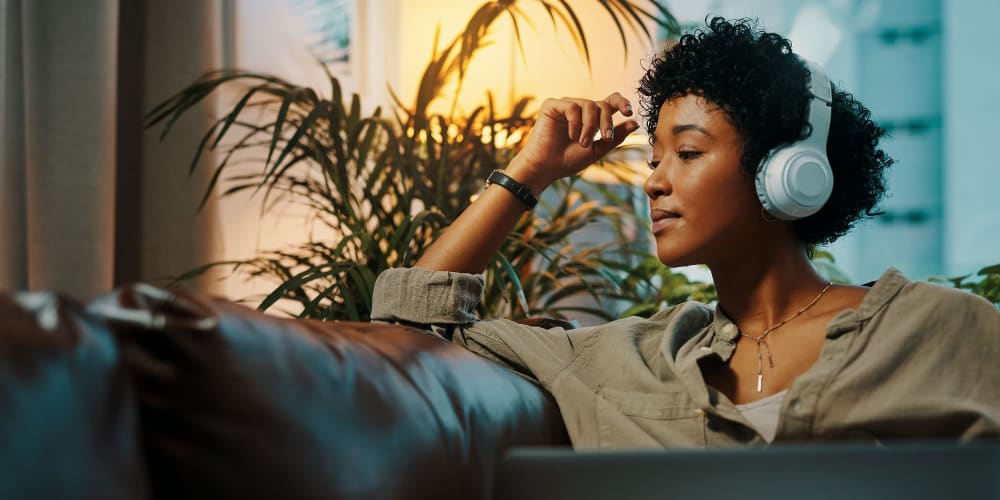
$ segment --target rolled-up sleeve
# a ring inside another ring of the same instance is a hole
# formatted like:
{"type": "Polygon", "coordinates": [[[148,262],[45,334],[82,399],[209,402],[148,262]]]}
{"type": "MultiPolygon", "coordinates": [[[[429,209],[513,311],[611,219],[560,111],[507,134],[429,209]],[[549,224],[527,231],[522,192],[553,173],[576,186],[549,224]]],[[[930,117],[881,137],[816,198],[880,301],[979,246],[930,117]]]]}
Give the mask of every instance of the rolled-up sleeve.
{"type": "Polygon", "coordinates": [[[572,330],[572,334],[563,328],[548,329],[524,325],[510,320],[498,319],[483,321],[476,318],[474,312],[481,299],[484,285],[483,275],[436,271],[419,268],[393,268],[380,273],[373,289],[372,320],[406,324],[424,329],[545,385],[577,355],[585,339],[592,336],[593,329],[572,330]]]}
{"type": "Polygon", "coordinates": [[[484,276],[480,274],[471,274],[437,271],[420,268],[391,268],[381,273],[374,284],[371,319],[376,321],[399,322],[423,325],[463,325],[475,321],[474,311],[481,298],[484,285],[484,276]]]}

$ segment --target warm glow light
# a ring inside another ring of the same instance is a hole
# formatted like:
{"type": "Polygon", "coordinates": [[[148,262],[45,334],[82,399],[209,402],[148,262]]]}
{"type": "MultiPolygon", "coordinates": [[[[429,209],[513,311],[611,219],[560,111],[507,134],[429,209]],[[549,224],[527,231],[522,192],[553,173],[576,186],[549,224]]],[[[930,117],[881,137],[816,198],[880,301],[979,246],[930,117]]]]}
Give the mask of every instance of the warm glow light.
{"type": "Polygon", "coordinates": [[[523,136],[523,132],[520,130],[516,130],[510,135],[505,145],[507,147],[511,147],[516,145],[522,140],[523,136]]]}
{"type": "Polygon", "coordinates": [[[432,139],[437,143],[443,143],[444,139],[442,133],[442,129],[439,121],[434,121],[430,123],[431,135],[432,139]]]}
{"type": "Polygon", "coordinates": [[[495,138],[495,142],[502,147],[507,145],[508,131],[505,129],[497,127],[500,129],[496,133],[495,138]]]}
{"type": "MultiPolygon", "coordinates": [[[[587,32],[593,67],[590,71],[564,26],[554,30],[548,22],[548,13],[541,2],[522,2],[525,15],[539,21],[535,25],[521,24],[520,32],[525,48],[525,62],[514,44],[515,34],[507,15],[497,21],[489,38],[492,43],[475,55],[457,99],[458,116],[485,104],[486,91],[492,93],[496,110],[503,114],[520,96],[535,96],[535,107],[546,97],[577,96],[599,99],[617,90],[637,102],[636,83],[643,73],[642,64],[654,49],[641,35],[627,34],[630,47],[628,54],[624,54],[616,27],[601,2],[570,2],[587,32]]],[[[400,31],[394,38],[402,42],[393,57],[398,63],[398,82],[391,85],[404,102],[412,102],[431,52],[435,31],[440,27],[439,50],[453,39],[466,24],[481,3],[462,0],[409,0],[399,2],[400,31]]],[[[456,88],[453,84],[443,89],[442,96],[434,102],[428,112],[449,115],[456,88]]],[[[655,34],[654,22],[646,21],[647,27],[655,34]]]]}

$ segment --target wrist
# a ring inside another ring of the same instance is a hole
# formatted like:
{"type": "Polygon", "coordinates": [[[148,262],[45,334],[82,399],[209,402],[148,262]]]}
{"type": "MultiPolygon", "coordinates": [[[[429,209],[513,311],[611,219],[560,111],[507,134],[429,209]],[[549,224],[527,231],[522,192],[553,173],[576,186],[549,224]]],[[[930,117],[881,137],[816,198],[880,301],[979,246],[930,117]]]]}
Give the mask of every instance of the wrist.
{"type": "Polygon", "coordinates": [[[519,183],[525,186],[537,197],[546,189],[551,182],[545,180],[538,172],[542,169],[533,168],[517,157],[516,157],[502,170],[510,177],[519,183]]]}

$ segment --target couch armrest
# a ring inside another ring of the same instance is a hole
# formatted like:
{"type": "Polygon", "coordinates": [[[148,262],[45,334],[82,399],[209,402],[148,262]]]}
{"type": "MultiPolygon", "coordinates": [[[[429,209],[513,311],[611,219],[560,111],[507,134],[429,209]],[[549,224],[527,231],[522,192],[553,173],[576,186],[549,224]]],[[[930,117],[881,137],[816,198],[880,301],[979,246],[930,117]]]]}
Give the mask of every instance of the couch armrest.
{"type": "Polygon", "coordinates": [[[139,500],[150,497],[141,445],[135,395],[121,361],[120,352],[108,327],[73,300],[50,292],[0,293],[0,499],[15,500],[71,498],[101,500],[139,500]]]}

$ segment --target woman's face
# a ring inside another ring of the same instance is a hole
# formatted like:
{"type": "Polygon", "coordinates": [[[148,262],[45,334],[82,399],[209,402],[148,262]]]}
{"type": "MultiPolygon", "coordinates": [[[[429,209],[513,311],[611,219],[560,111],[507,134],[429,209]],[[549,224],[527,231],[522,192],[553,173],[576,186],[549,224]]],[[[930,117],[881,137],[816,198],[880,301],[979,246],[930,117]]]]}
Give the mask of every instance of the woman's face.
{"type": "Polygon", "coordinates": [[[643,186],[650,200],[652,224],[659,260],[670,266],[719,263],[753,250],[753,243],[762,233],[761,207],[756,197],[752,178],[741,172],[742,139],[722,109],[713,103],[695,95],[686,95],[665,102],[661,107],[653,142],[652,172],[643,186]]]}

